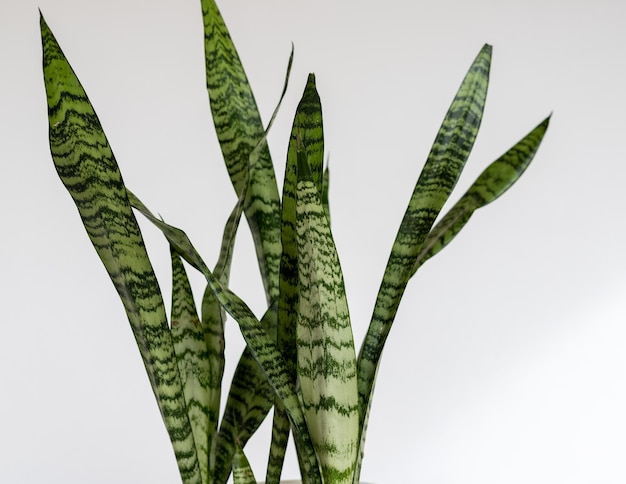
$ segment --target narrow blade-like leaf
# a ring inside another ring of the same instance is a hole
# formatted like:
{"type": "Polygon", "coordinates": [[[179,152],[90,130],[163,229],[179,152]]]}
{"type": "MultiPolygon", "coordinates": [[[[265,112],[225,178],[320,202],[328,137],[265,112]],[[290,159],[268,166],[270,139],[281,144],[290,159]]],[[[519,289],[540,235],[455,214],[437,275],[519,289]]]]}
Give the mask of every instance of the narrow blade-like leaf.
{"type": "Polygon", "coordinates": [[[98,118],[85,92],[44,19],[41,17],[44,79],[47,95],[50,130],[50,148],[57,172],[75,202],[86,230],[123,303],[175,452],[183,483],[200,483],[200,475],[193,437],[184,401],[183,392],[161,293],[144,245],[139,227],[131,209],[122,177],[98,118]]]}
{"type": "Polygon", "coordinates": [[[322,182],[322,188],[321,197],[323,206],[329,223],[331,222],[330,210],[329,203],[330,181],[329,158],[327,158],[326,167],[324,170],[322,182]]]}
{"type": "Polygon", "coordinates": [[[216,316],[221,319],[217,325],[218,333],[214,334],[216,325],[210,324],[204,325],[198,317],[191,287],[180,256],[171,248],[172,270],[172,288],[171,332],[179,370],[181,376],[188,415],[191,423],[203,483],[208,483],[210,449],[216,432],[219,413],[221,381],[223,370],[223,352],[224,348],[223,327],[220,313],[216,316]]]}
{"type": "Polygon", "coordinates": [[[282,472],[290,431],[290,425],[288,415],[284,407],[277,397],[274,403],[274,410],[270,448],[266,473],[265,484],[279,484],[281,479],[282,472]]]}
{"type": "MultiPolygon", "coordinates": [[[[220,426],[216,451],[216,477],[215,482],[225,483],[228,477],[233,457],[237,444],[243,447],[268,414],[274,401],[274,392],[264,375],[262,369],[253,357],[250,349],[246,348],[240,358],[234,374],[222,420],[220,426]]],[[[261,320],[261,324],[273,339],[276,335],[276,305],[269,308],[261,320]]]]}
{"type": "Polygon", "coordinates": [[[327,218],[320,197],[320,192],[312,178],[304,151],[299,151],[296,215],[297,219],[297,249],[299,297],[297,329],[297,371],[306,420],[319,460],[324,478],[324,483],[331,484],[339,483],[352,484],[359,442],[359,422],[356,356],[342,272],[327,218]]]}
{"type": "Polygon", "coordinates": [[[249,462],[240,446],[237,446],[234,456],[233,463],[233,484],[257,484],[256,480],[249,462]]]}
{"type": "MultiPolygon", "coordinates": [[[[287,365],[294,390],[296,383],[296,310],[298,303],[298,281],[296,235],[296,199],[298,143],[309,161],[313,175],[314,183],[319,191],[322,187],[322,170],[324,146],[321,102],[315,86],[315,75],[309,74],[304,92],[295,114],[288,150],[283,189],[281,243],[282,241],[282,252],[280,266],[277,343],[287,365]]],[[[288,436],[283,434],[289,428],[285,423],[285,413],[279,410],[274,415],[274,424],[268,469],[273,474],[268,476],[269,484],[276,478],[277,472],[284,458],[288,436]]]]}
{"type": "Polygon", "coordinates": [[[372,318],[359,357],[359,396],[361,424],[366,413],[382,351],[403,294],[422,246],[435,220],[455,185],[472,148],[482,119],[488,84],[491,55],[491,46],[485,45],[477,56],[464,79],[445,117],[424,167],[419,177],[393,246],[378,294],[372,318]]]}
{"type": "Polygon", "coordinates": [[[521,176],[532,161],[547,130],[550,118],[548,117],[508,151],[486,168],[463,196],[435,226],[428,236],[417,259],[412,272],[414,274],[421,265],[451,242],[469,220],[474,211],[492,202],[510,188],[521,176]]]}
{"type": "Polygon", "coordinates": [[[303,451],[306,464],[305,471],[307,478],[304,483],[320,484],[322,479],[318,477],[318,465],[298,397],[289,382],[286,366],[273,338],[268,333],[246,304],[230,290],[222,285],[218,279],[208,268],[183,231],[166,223],[154,216],[136,196],[128,191],[128,195],[133,207],[138,210],[160,229],[168,241],[187,262],[203,274],[221,305],[233,318],[239,325],[242,334],[255,359],[261,367],[265,376],[287,410],[294,433],[295,442],[303,451]]]}
{"type": "MultiPolygon", "coordinates": [[[[201,0],[204,24],[206,67],[206,81],[214,124],[229,175],[238,196],[242,194],[248,185],[249,156],[264,132],[262,121],[248,80],[225,23],[214,0],[201,0]]],[[[244,205],[244,209],[254,240],[268,303],[278,296],[278,278],[280,255],[280,199],[272,162],[268,147],[264,145],[249,182],[250,186],[244,205]]]]}

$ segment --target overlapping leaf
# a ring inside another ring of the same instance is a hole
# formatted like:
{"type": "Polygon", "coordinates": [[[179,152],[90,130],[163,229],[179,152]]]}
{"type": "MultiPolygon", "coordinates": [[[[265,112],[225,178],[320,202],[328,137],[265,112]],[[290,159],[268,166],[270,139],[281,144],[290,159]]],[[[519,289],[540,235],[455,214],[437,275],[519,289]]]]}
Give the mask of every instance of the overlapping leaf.
{"type": "MultiPolygon", "coordinates": [[[[133,207],[138,210],[160,229],[168,241],[187,262],[203,274],[220,304],[233,318],[239,325],[242,334],[254,358],[260,365],[265,376],[287,410],[294,433],[296,444],[303,452],[306,476],[314,476],[318,467],[317,461],[297,395],[293,390],[288,378],[286,366],[274,340],[268,333],[246,304],[230,290],[222,285],[206,265],[183,231],[164,222],[153,215],[137,197],[128,191],[129,198],[133,207]]],[[[322,481],[314,479],[306,482],[318,484],[322,481]]]]}
{"type": "MultiPolygon", "coordinates": [[[[296,234],[297,160],[299,142],[302,151],[309,161],[317,189],[322,190],[322,170],[324,146],[323,141],[322,108],[315,84],[315,76],[310,73],[295,115],[288,150],[283,189],[281,242],[282,246],[279,283],[280,291],[278,302],[278,325],[277,338],[278,346],[285,359],[294,390],[296,386],[296,323],[298,299],[298,280],[296,234]]],[[[267,479],[268,484],[278,482],[288,439],[288,426],[285,421],[286,416],[279,404],[275,411],[267,479]]]]}
{"type": "Polygon", "coordinates": [[[258,484],[255,478],[251,467],[241,447],[237,446],[234,456],[233,463],[233,478],[234,484],[258,484]]]}
{"type": "Polygon", "coordinates": [[[455,185],[473,146],[481,122],[487,91],[492,47],[485,45],[477,56],[464,79],[445,117],[424,167],[419,177],[393,246],[377,298],[373,316],[360,352],[358,373],[361,428],[368,410],[376,373],[382,351],[403,294],[422,246],[436,218],[455,185]]]}
{"type": "MultiPolygon", "coordinates": [[[[222,420],[220,426],[216,450],[215,482],[225,483],[228,477],[232,461],[237,445],[243,447],[265,418],[272,406],[275,394],[268,382],[261,368],[252,355],[250,349],[246,348],[240,358],[234,374],[222,420]]],[[[260,322],[271,338],[275,339],[276,327],[276,306],[269,308],[260,322]]]]}
{"type": "Polygon", "coordinates": [[[359,443],[359,421],[356,356],[341,267],[324,209],[320,197],[320,189],[312,177],[304,150],[298,150],[298,175],[296,213],[298,283],[299,293],[297,321],[297,369],[305,416],[322,470],[324,483],[331,484],[352,484],[359,443]]]}
{"type": "Polygon", "coordinates": [[[492,202],[506,191],[519,179],[531,162],[547,130],[550,118],[548,117],[508,151],[486,168],[468,190],[432,230],[429,234],[413,267],[412,274],[425,262],[452,241],[469,220],[474,211],[492,202]]]}
{"type": "Polygon", "coordinates": [[[160,290],[145,248],[139,227],[131,209],[122,177],[98,118],[85,92],[44,19],[41,17],[44,80],[47,94],[50,130],[49,134],[52,157],[59,176],[75,202],[85,228],[123,303],[155,395],[174,448],[183,483],[201,483],[197,456],[170,333],[160,290]]]}
{"type": "Polygon", "coordinates": [[[272,161],[267,146],[263,146],[248,184],[250,154],[264,134],[263,124],[250,86],[236,49],[217,6],[213,0],[201,0],[204,24],[206,67],[206,80],[215,128],[230,177],[238,197],[249,187],[244,206],[244,210],[254,239],[268,304],[278,296],[278,276],[281,247],[280,240],[280,200],[272,161]]]}

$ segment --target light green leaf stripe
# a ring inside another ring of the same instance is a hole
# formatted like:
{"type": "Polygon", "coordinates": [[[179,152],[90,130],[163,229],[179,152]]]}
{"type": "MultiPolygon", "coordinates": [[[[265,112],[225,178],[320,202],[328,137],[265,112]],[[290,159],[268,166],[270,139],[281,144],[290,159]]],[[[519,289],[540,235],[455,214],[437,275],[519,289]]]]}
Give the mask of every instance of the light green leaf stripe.
{"type": "Polygon", "coordinates": [[[255,478],[251,467],[241,447],[237,446],[234,456],[233,463],[233,480],[234,484],[258,484],[255,478]]]}
{"type": "Polygon", "coordinates": [[[401,299],[424,241],[442,207],[455,185],[473,146],[481,122],[487,91],[492,47],[485,45],[477,56],[464,79],[445,117],[424,167],[419,177],[393,246],[378,294],[373,315],[359,357],[358,375],[361,424],[367,411],[372,392],[375,376],[383,348],[401,299]]]}
{"type": "MultiPolygon", "coordinates": [[[[296,229],[296,198],[298,143],[300,143],[312,169],[316,185],[321,191],[324,143],[323,138],[322,108],[315,84],[315,75],[309,74],[303,95],[296,110],[288,149],[283,188],[281,241],[282,249],[279,284],[280,292],[278,303],[278,327],[277,338],[278,346],[285,360],[294,389],[296,384],[296,308],[298,304],[298,287],[296,229]]],[[[280,472],[288,439],[288,426],[286,425],[284,412],[279,409],[274,415],[274,424],[268,469],[267,481],[271,484],[280,472]]]]}
{"type": "Polygon", "coordinates": [[[474,211],[492,202],[510,188],[522,175],[533,159],[545,134],[549,124],[550,117],[548,117],[508,151],[486,168],[463,196],[435,226],[428,236],[416,261],[412,274],[414,274],[421,265],[451,242],[470,219],[474,211]]]}
{"type": "Polygon", "coordinates": [[[160,229],[169,242],[186,261],[203,274],[221,305],[233,318],[239,325],[242,334],[255,359],[261,367],[265,376],[276,394],[281,400],[287,410],[294,433],[294,439],[297,447],[301,449],[303,458],[306,465],[304,469],[307,476],[305,483],[320,484],[321,482],[314,477],[318,468],[317,459],[314,452],[302,410],[297,396],[289,382],[285,363],[275,343],[275,338],[271,337],[245,303],[231,291],[222,285],[205,264],[183,231],[164,222],[154,216],[136,196],[129,192],[127,193],[133,207],[138,210],[160,229]]]}
{"type": "Polygon", "coordinates": [[[181,383],[160,289],[146,252],[138,225],[130,207],[122,177],[101,125],[79,81],[42,16],[40,20],[43,48],[43,69],[48,103],[50,148],[57,172],[75,202],[86,230],[123,303],[175,452],[183,483],[200,483],[200,475],[192,431],[186,411],[181,383]]]}
{"type": "MultiPolygon", "coordinates": [[[[204,23],[206,67],[206,81],[214,124],[229,175],[238,196],[248,187],[249,154],[264,134],[263,126],[254,97],[236,49],[217,6],[213,0],[201,0],[204,23]]],[[[278,278],[281,247],[280,242],[280,200],[272,162],[268,147],[264,145],[252,174],[244,208],[255,244],[268,304],[278,296],[278,278]]]]}
{"type": "MultiPolygon", "coordinates": [[[[253,357],[250,349],[246,348],[240,358],[233,377],[218,436],[218,442],[216,452],[216,483],[226,483],[229,474],[236,445],[243,447],[264,420],[272,406],[275,394],[259,365],[253,357]]],[[[271,337],[275,338],[276,328],[276,304],[268,309],[262,319],[261,324],[271,337]]]]}
{"type": "Polygon", "coordinates": [[[305,153],[300,151],[298,167],[297,206],[297,232],[299,299],[297,329],[297,369],[306,420],[322,471],[324,484],[352,484],[359,442],[359,419],[356,362],[356,356],[342,272],[336,250],[317,187],[314,182],[309,171],[305,153]]]}
{"type": "Polygon", "coordinates": [[[218,372],[223,372],[223,325],[219,325],[221,332],[212,335],[204,331],[211,327],[203,325],[198,317],[190,284],[180,256],[171,248],[173,290],[172,295],[171,332],[179,370],[181,376],[187,409],[192,428],[203,484],[208,483],[209,465],[209,450],[216,431],[219,414],[221,373],[216,377],[212,375],[212,364],[218,367],[218,372]],[[218,341],[217,352],[209,346],[208,341],[218,341]]]}

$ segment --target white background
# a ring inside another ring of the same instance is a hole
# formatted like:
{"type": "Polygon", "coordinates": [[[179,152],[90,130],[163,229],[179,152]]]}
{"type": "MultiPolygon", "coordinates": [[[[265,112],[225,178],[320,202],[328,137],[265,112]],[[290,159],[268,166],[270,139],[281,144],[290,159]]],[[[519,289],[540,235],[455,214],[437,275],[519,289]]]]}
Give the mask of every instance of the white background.
{"type": "MultiPolygon", "coordinates": [[[[491,162],[550,113],[554,113],[548,134],[533,164],[518,184],[496,203],[478,212],[452,245],[423,267],[410,284],[385,350],[370,422],[363,479],[380,484],[626,483],[626,301],[624,158],[626,114],[626,3],[615,1],[372,1],[223,0],[220,4],[249,75],[265,122],[278,100],[292,40],[296,49],[290,89],[269,141],[278,175],[281,180],[289,129],[308,72],[315,71],[324,110],[327,149],[330,154],[333,228],[345,276],[356,341],[360,344],[395,233],[413,187],[444,114],[471,61],[486,41],[494,46],[491,82],[481,132],[454,199],[491,162]]],[[[47,123],[37,6],[42,10],[96,107],[128,186],[166,220],[185,229],[210,265],[214,265],[224,222],[235,200],[214,136],[204,84],[202,30],[199,0],[0,0],[0,245],[2,317],[0,339],[0,483],[179,483],[175,460],[120,302],[84,232],[71,199],[56,176],[47,146],[47,123]]],[[[235,257],[233,288],[261,315],[265,304],[246,225],[242,224],[235,257]]],[[[163,238],[143,223],[147,242],[169,307],[169,257],[163,238]]],[[[263,477],[267,452],[268,426],[247,447],[259,480],[263,477]]],[[[228,324],[228,379],[242,346],[233,321],[228,324]]],[[[290,455],[284,477],[297,477],[295,458],[290,455]]],[[[202,290],[201,280],[194,276],[198,295],[202,290]]]]}

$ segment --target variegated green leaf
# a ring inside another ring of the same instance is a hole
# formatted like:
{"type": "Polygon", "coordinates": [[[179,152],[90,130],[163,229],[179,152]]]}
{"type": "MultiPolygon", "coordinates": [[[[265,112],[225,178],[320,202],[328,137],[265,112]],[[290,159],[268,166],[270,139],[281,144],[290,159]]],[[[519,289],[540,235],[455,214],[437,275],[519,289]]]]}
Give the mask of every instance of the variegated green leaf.
{"type": "Polygon", "coordinates": [[[122,177],[98,118],[85,92],[42,16],[41,29],[43,48],[43,69],[48,103],[50,148],[57,172],[75,202],[86,230],[123,303],[175,452],[183,483],[201,483],[195,445],[187,413],[173,346],[160,290],[145,248],[139,227],[131,209],[122,177]]]}
{"type": "Polygon", "coordinates": [[[359,357],[359,392],[361,424],[369,406],[376,373],[382,351],[403,294],[422,246],[436,218],[456,183],[471,150],[481,122],[487,91],[492,47],[485,45],[476,58],[464,79],[445,117],[424,167],[419,177],[394,243],[377,298],[372,318],[359,357]]]}
{"type": "Polygon", "coordinates": [[[329,159],[327,159],[326,167],[323,174],[321,198],[325,213],[330,224],[331,221],[329,203],[329,192],[330,176],[330,172],[328,163],[329,159]]]}
{"type": "MultiPolygon", "coordinates": [[[[246,384],[233,392],[231,388],[225,413],[225,418],[220,429],[221,444],[216,451],[216,464],[215,473],[218,477],[216,482],[224,482],[228,476],[234,451],[234,443],[237,439],[243,447],[250,436],[262,422],[272,406],[271,400],[267,400],[269,394],[274,394],[262,375],[261,371],[247,348],[241,356],[233,382],[235,388],[239,386],[237,378],[245,378],[240,372],[250,373],[249,377],[259,381],[255,387],[246,384]],[[246,401],[240,400],[244,391],[247,395],[246,401]],[[254,364],[258,368],[251,368],[254,364]]],[[[248,182],[240,195],[237,202],[225,226],[219,258],[213,273],[224,286],[228,284],[230,268],[236,234],[245,201],[251,186],[248,182]]],[[[288,63],[282,93],[265,131],[249,155],[249,169],[245,179],[249,182],[249,177],[255,170],[266,146],[266,137],[276,117],[287,90],[293,59],[293,45],[288,63]]],[[[262,322],[268,331],[275,335],[276,331],[276,307],[267,312],[262,322]]],[[[204,297],[203,307],[211,307],[213,312],[217,312],[216,304],[221,309],[210,286],[207,286],[204,297]]]]}
{"type": "Polygon", "coordinates": [[[281,478],[284,461],[290,433],[290,425],[288,415],[284,407],[277,397],[274,403],[274,410],[270,448],[266,473],[265,484],[278,484],[281,478]]]}
{"type": "Polygon", "coordinates": [[[256,480],[249,462],[240,446],[237,446],[234,456],[233,463],[233,480],[234,484],[257,484],[256,480]]]}
{"type": "Polygon", "coordinates": [[[299,152],[296,214],[299,297],[297,329],[297,372],[307,424],[321,465],[324,484],[343,483],[352,484],[359,442],[359,423],[356,356],[342,272],[334,243],[320,197],[320,192],[312,178],[304,152],[299,152]]]}
{"type": "MultiPolygon", "coordinates": [[[[220,12],[213,0],[201,0],[204,23],[206,66],[206,80],[215,128],[230,177],[238,197],[243,193],[248,185],[249,155],[264,134],[263,124],[251,89],[237,52],[220,12]]],[[[278,297],[278,276],[281,247],[280,240],[280,200],[272,162],[267,145],[263,147],[250,180],[250,187],[243,207],[254,239],[268,303],[278,297]]]]}
{"type": "Polygon", "coordinates": [[[210,450],[217,430],[223,369],[224,353],[223,322],[220,314],[215,315],[220,319],[216,323],[203,324],[198,317],[191,287],[180,256],[171,248],[173,281],[171,319],[171,332],[179,370],[181,376],[187,409],[192,428],[203,483],[209,483],[210,450]]]}
{"type": "MultiPolygon", "coordinates": [[[[215,482],[225,483],[228,477],[235,449],[237,444],[243,447],[265,418],[272,406],[274,399],[274,393],[258,363],[254,359],[249,348],[246,348],[239,361],[234,374],[222,420],[220,426],[216,451],[216,475],[215,482]]],[[[261,320],[261,324],[271,337],[275,339],[276,327],[276,305],[269,308],[261,320]]]]}
{"type": "MultiPolygon", "coordinates": [[[[296,313],[295,309],[298,304],[298,287],[296,229],[296,199],[298,142],[300,143],[312,169],[315,184],[318,189],[322,190],[323,138],[322,111],[320,99],[315,86],[315,76],[310,74],[295,115],[288,150],[283,189],[282,218],[282,229],[281,233],[282,251],[280,266],[280,293],[278,301],[278,327],[277,338],[278,346],[284,357],[294,389],[296,384],[296,345],[295,341],[296,313]]],[[[272,434],[273,439],[268,466],[268,483],[273,482],[280,473],[288,438],[288,427],[285,423],[285,415],[280,410],[274,414],[274,428],[272,434]]]]}
{"type": "Polygon", "coordinates": [[[221,305],[239,325],[242,334],[255,359],[261,367],[265,376],[288,412],[294,435],[296,446],[301,449],[305,465],[304,469],[306,476],[305,484],[321,484],[321,480],[317,478],[318,465],[298,397],[290,384],[285,363],[277,347],[275,342],[245,303],[218,280],[205,264],[183,231],[164,222],[153,215],[138,198],[128,191],[128,196],[133,207],[138,210],[160,229],[168,241],[187,262],[203,274],[221,305]]]}
{"type": "Polygon", "coordinates": [[[463,196],[435,226],[428,236],[425,242],[413,268],[412,275],[427,260],[444,248],[456,236],[469,220],[474,211],[492,202],[506,191],[519,179],[531,162],[546,132],[550,118],[548,117],[508,151],[486,168],[463,196]]]}

